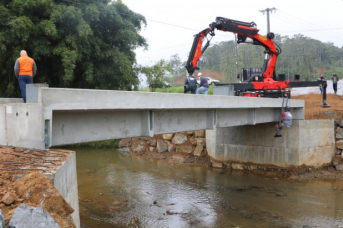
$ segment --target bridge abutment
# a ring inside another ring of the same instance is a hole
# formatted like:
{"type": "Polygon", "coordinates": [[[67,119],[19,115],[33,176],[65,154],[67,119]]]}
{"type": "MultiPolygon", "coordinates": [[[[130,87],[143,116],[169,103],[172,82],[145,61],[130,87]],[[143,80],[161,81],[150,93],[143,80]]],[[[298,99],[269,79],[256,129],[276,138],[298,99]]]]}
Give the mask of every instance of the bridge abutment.
{"type": "Polygon", "coordinates": [[[206,130],[206,140],[207,150],[210,157],[219,162],[228,162],[264,164],[269,164],[281,167],[297,166],[304,165],[317,167],[331,162],[335,151],[334,120],[294,120],[292,128],[282,128],[283,137],[278,138],[274,138],[275,130],[275,123],[258,124],[253,126],[242,126],[219,128],[212,130],[206,130]]]}

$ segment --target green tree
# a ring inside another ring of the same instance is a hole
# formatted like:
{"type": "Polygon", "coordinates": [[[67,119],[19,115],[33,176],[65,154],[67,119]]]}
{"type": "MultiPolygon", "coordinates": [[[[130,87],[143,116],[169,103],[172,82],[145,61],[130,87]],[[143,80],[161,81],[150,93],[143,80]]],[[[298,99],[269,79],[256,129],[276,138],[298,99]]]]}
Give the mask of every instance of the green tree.
{"type": "Polygon", "coordinates": [[[38,68],[37,75],[34,80],[37,83],[47,83],[52,87],[92,88],[99,89],[118,89],[127,90],[137,86],[139,82],[138,76],[133,66],[136,61],[134,50],[138,47],[147,47],[146,40],[138,34],[142,25],[146,25],[146,21],[143,16],[132,11],[120,1],[102,0],[1,0],[0,5],[0,76],[2,82],[0,86],[0,96],[21,96],[18,87],[13,71],[14,62],[19,56],[20,50],[25,49],[31,57],[35,59],[38,68]]]}
{"type": "MultiPolygon", "coordinates": [[[[172,70],[172,69],[168,62],[162,59],[162,60],[159,61],[154,65],[150,67],[146,66],[141,67],[141,73],[143,73],[147,78],[147,82],[149,85],[156,84],[163,84],[163,83],[165,80],[167,74],[173,71],[172,70]]],[[[151,91],[154,91],[155,87],[153,86],[149,86],[151,91]]]]}

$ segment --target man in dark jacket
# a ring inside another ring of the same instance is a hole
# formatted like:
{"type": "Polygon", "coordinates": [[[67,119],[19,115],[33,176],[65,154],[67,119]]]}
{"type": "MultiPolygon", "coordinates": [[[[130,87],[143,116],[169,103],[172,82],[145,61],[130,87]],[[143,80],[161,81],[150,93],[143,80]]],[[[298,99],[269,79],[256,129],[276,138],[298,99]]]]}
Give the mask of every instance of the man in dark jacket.
{"type": "Polygon", "coordinates": [[[332,79],[333,87],[335,95],[336,93],[337,95],[337,84],[339,80],[339,77],[338,79],[337,74],[333,74],[332,79]]]}
{"type": "Polygon", "coordinates": [[[184,93],[188,93],[186,92],[191,91],[192,94],[196,94],[195,93],[197,86],[197,82],[193,75],[190,75],[186,77],[184,84],[184,93]]]}

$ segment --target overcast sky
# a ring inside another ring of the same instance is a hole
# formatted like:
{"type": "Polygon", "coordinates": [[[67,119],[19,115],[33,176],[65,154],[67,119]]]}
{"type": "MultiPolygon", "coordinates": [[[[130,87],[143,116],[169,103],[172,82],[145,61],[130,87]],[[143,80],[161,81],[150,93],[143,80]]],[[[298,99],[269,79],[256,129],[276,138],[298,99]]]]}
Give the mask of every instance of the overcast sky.
{"type": "MultiPolygon", "coordinates": [[[[161,59],[169,59],[173,54],[178,54],[182,61],[186,61],[193,41],[193,35],[208,27],[209,23],[214,22],[217,16],[248,22],[255,22],[262,35],[266,35],[267,31],[267,16],[259,11],[269,8],[276,8],[277,10],[270,14],[270,30],[275,33],[291,37],[295,34],[299,34],[324,42],[332,42],[336,46],[343,47],[343,0],[241,0],[243,1],[224,0],[122,0],[131,10],[144,16],[147,20],[147,26],[139,33],[147,39],[149,46],[148,51],[143,51],[142,49],[136,50],[138,64],[151,66],[161,59]]],[[[235,39],[233,33],[216,31],[216,35],[211,42],[212,44],[235,39]]]]}

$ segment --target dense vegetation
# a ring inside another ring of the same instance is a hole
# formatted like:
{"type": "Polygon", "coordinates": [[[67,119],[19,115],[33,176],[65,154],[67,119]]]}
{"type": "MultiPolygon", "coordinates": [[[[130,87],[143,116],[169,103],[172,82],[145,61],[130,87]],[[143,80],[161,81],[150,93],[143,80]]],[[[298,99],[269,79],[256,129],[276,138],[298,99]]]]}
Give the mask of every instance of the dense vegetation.
{"type": "MultiPolygon", "coordinates": [[[[279,56],[276,68],[276,74],[285,74],[291,81],[297,73],[300,75],[302,80],[316,80],[321,72],[325,72],[326,78],[330,79],[333,73],[337,73],[341,78],[343,75],[343,49],[335,46],[331,43],[324,43],[299,34],[291,37],[276,35],[275,42],[281,47],[282,52],[279,56]]],[[[212,70],[221,73],[225,78],[225,82],[235,82],[236,78],[236,72],[241,73],[242,68],[261,68],[264,57],[264,48],[260,46],[256,46],[248,44],[242,44],[236,45],[235,41],[228,41],[215,44],[208,48],[199,62],[200,69],[212,70]]]]}
{"type": "Polygon", "coordinates": [[[20,97],[20,92],[13,72],[14,62],[19,56],[20,50],[25,49],[30,57],[35,59],[38,69],[34,83],[47,83],[52,87],[92,88],[97,89],[116,89],[129,90],[139,86],[138,72],[135,68],[136,57],[134,51],[136,47],[147,47],[146,40],[139,33],[142,25],[146,24],[145,18],[141,15],[134,13],[120,1],[101,0],[0,0],[0,76],[1,80],[0,91],[0,97],[20,97]]]}

